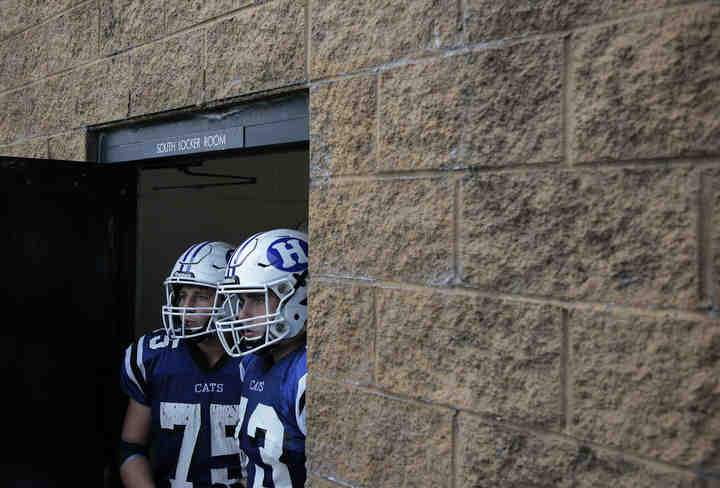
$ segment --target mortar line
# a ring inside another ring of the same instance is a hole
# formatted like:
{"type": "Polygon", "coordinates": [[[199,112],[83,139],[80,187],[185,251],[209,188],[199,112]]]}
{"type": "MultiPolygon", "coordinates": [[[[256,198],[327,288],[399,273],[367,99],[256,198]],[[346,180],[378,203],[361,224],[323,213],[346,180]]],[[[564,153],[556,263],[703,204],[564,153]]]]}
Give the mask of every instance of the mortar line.
{"type": "Polygon", "coordinates": [[[69,135],[84,129],[83,127],[79,127],[81,128],[64,130],[60,132],[51,134],[35,135],[21,138],[16,140],[11,143],[7,144],[1,144],[0,148],[10,147],[41,139],[48,139],[54,137],[65,135],[69,135]]]}
{"type": "Polygon", "coordinates": [[[619,449],[599,444],[590,440],[579,438],[560,432],[550,430],[529,424],[524,424],[499,418],[497,413],[481,413],[449,404],[435,403],[426,400],[362,385],[355,382],[325,376],[314,372],[313,376],[325,382],[354,387],[357,391],[407,404],[440,410],[453,410],[453,418],[457,417],[462,413],[480,419],[481,422],[504,429],[519,432],[528,433],[542,440],[558,441],[587,446],[602,452],[620,456],[636,463],[653,466],[662,470],[671,470],[678,473],[689,474],[697,474],[692,467],[673,464],[619,449]]]}
{"type": "MultiPolygon", "coordinates": [[[[93,2],[97,4],[97,0],[87,0],[74,5],[73,5],[61,10],[53,15],[44,19],[42,19],[35,23],[28,25],[25,27],[6,35],[0,39],[0,43],[2,43],[13,38],[14,37],[19,36],[34,28],[42,26],[51,22],[71,11],[85,6],[93,2]]],[[[99,7],[98,9],[98,18],[99,16],[99,7]]]]}
{"type": "Polygon", "coordinates": [[[570,367],[571,363],[570,350],[569,327],[569,310],[563,309],[561,313],[561,383],[562,407],[565,431],[569,430],[571,423],[571,383],[569,379],[570,375],[570,367]]]}
{"type": "Polygon", "coordinates": [[[0,92],[0,97],[30,89],[45,82],[59,78],[73,71],[78,71],[106,61],[117,55],[118,54],[114,54],[106,57],[101,57],[87,62],[83,64],[74,65],[36,79],[30,80],[23,84],[0,92]]]}
{"type": "Polygon", "coordinates": [[[572,166],[572,157],[570,149],[571,127],[569,102],[572,98],[572,94],[571,70],[571,56],[570,35],[566,35],[563,39],[563,61],[561,106],[562,129],[561,148],[563,161],[566,166],[572,166]]]}
{"type": "Polygon", "coordinates": [[[305,75],[305,80],[310,80],[311,64],[311,58],[312,54],[311,45],[311,0],[307,0],[305,10],[305,21],[306,27],[305,31],[306,45],[306,52],[305,75]]]}
{"type": "MultiPolygon", "coordinates": [[[[395,67],[435,61],[450,56],[467,54],[478,51],[546,39],[557,39],[568,34],[599,27],[612,25],[634,19],[658,15],[658,12],[668,12],[700,6],[714,4],[715,0],[706,0],[658,10],[647,11],[612,21],[606,21],[588,26],[581,26],[568,30],[556,31],[519,38],[508,38],[495,40],[442,51],[436,54],[400,61],[395,61],[376,66],[363,68],[347,73],[342,73],[326,79],[331,80],[339,76],[355,75],[374,71],[391,69],[395,67]]],[[[253,8],[260,8],[263,4],[258,5],[248,4],[219,15],[212,17],[193,25],[156,39],[140,43],[85,64],[78,65],[62,72],[84,67],[113,56],[124,54],[140,49],[150,44],[163,42],[183,35],[194,30],[210,27],[234,16],[241,11],[253,8]]],[[[31,80],[26,83],[0,93],[1,96],[11,92],[20,90],[56,75],[31,80]]],[[[11,37],[20,34],[16,32],[0,42],[3,42],[11,37]]],[[[67,9],[56,16],[80,6],[80,5],[67,9]]],[[[325,79],[309,80],[309,72],[306,81],[321,81],[325,79]]],[[[42,25],[41,23],[32,26],[25,30],[42,25]]],[[[49,22],[52,18],[44,23],[49,22]]]]}
{"type": "MultiPolygon", "coordinates": [[[[631,15],[612,19],[607,19],[594,24],[579,26],[568,29],[530,34],[523,37],[509,37],[484,41],[479,43],[463,45],[459,47],[452,47],[437,51],[434,53],[401,60],[396,60],[377,65],[360,68],[349,72],[339,73],[333,76],[346,76],[376,70],[382,71],[404,66],[425,63],[430,63],[446,57],[469,54],[474,52],[507,47],[528,42],[547,40],[556,40],[575,33],[581,33],[593,29],[611,26],[633,20],[657,16],[662,14],[705,5],[711,6],[714,0],[705,0],[661,9],[645,10],[631,15]]],[[[321,77],[310,81],[320,82],[333,77],[321,77]]]]}
{"type": "Polygon", "coordinates": [[[375,160],[375,168],[379,167],[382,149],[381,140],[381,109],[382,105],[381,101],[383,85],[382,84],[382,76],[376,72],[375,77],[376,103],[375,110],[375,152],[374,156],[375,160]]]}
{"type": "Polygon", "coordinates": [[[102,50],[102,22],[101,15],[100,0],[96,0],[97,22],[97,52],[98,58],[102,59],[104,58],[102,50]]]}
{"type": "Polygon", "coordinates": [[[139,114],[125,119],[121,119],[89,125],[84,125],[79,127],[94,131],[117,127],[128,127],[138,123],[152,122],[169,117],[180,116],[187,114],[193,114],[199,111],[209,111],[231,107],[236,105],[274,97],[297,93],[308,87],[306,83],[296,83],[277,88],[262,90],[251,92],[237,96],[233,96],[223,99],[213,100],[203,104],[201,108],[195,105],[189,105],[169,110],[144,114],[139,114]]]}
{"type": "Polygon", "coordinates": [[[699,171],[699,188],[700,199],[698,211],[698,239],[699,243],[698,248],[699,252],[698,263],[700,267],[702,286],[699,296],[705,298],[708,302],[711,308],[711,312],[715,312],[720,311],[720,299],[715,283],[716,279],[714,266],[715,254],[718,251],[714,248],[712,232],[713,227],[714,211],[712,176],[707,174],[703,171],[699,171]]]}
{"type": "Polygon", "coordinates": [[[674,464],[615,448],[599,444],[590,440],[579,438],[560,432],[550,430],[528,424],[523,424],[513,421],[508,422],[498,417],[498,413],[482,413],[462,408],[451,404],[435,403],[418,398],[366,386],[359,383],[331,377],[313,372],[313,377],[325,382],[354,387],[358,391],[399,402],[439,410],[453,411],[454,417],[462,413],[479,419],[484,423],[504,429],[519,432],[528,433],[542,440],[549,440],[587,446],[599,451],[619,456],[639,464],[653,466],[657,469],[673,471],[677,473],[697,475],[696,471],[691,467],[674,464]]]}
{"type": "Polygon", "coordinates": [[[456,409],[452,419],[451,428],[451,472],[450,488],[456,488],[458,485],[460,463],[458,459],[459,439],[459,418],[460,410],[456,409]]]}
{"type": "Polygon", "coordinates": [[[626,315],[656,319],[663,319],[670,318],[675,320],[698,321],[711,321],[716,322],[717,318],[702,312],[672,308],[653,309],[636,305],[582,301],[575,301],[567,299],[551,297],[513,294],[470,288],[463,286],[452,286],[442,287],[438,286],[380,280],[369,277],[315,273],[312,278],[317,282],[336,283],[344,283],[377,288],[438,293],[451,296],[474,298],[489,298],[511,303],[535,305],[548,305],[567,310],[578,310],[599,313],[606,313],[614,315],[626,315]]]}
{"type": "Polygon", "coordinates": [[[73,129],[63,130],[56,133],[39,135],[35,136],[24,137],[13,142],[9,144],[4,144],[0,145],[0,149],[9,148],[31,142],[35,141],[40,142],[43,140],[49,140],[49,139],[61,136],[71,136],[80,133],[84,134],[88,132],[85,126],[81,126],[73,129]]]}
{"type": "Polygon", "coordinates": [[[709,289],[708,284],[707,268],[709,263],[707,260],[706,247],[707,238],[706,237],[706,228],[705,221],[706,217],[705,204],[708,201],[705,194],[705,186],[702,171],[698,171],[697,179],[698,189],[696,201],[696,238],[698,243],[696,252],[697,264],[696,262],[698,279],[697,284],[697,292],[699,300],[709,300],[712,304],[712,298],[708,293],[709,289]]]}
{"type": "Polygon", "coordinates": [[[641,10],[628,15],[604,19],[598,22],[587,24],[574,26],[571,30],[572,32],[583,33],[593,29],[602,28],[636,20],[660,16],[693,8],[705,6],[713,6],[718,0],[697,0],[681,4],[677,4],[665,7],[641,10]]]}
{"type": "MultiPolygon", "coordinates": [[[[106,56],[102,56],[96,59],[50,74],[46,76],[30,80],[22,84],[4,91],[0,92],[0,96],[16,91],[19,91],[44,81],[55,78],[70,71],[79,69],[93,65],[113,57],[123,55],[129,55],[150,45],[155,44],[159,44],[182,36],[195,31],[204,30],[227,19],[231,18],[241,11],[259,6],[249,4],[220,15],[212,17],[193,25],[171,33],[167,33],[166,20],[166,12],[163,13],[163,24],[165,28],[165,35],[148,41],[141,42],[135,45],[121,49],[106,56]]],[[[69,10],[79,8],[82,4],[63,11],[55,17],[59,17],[69,10]]],[[[37,27],[54,19],[54,18],[40,24],[36,24],[31,27],[37,27]]]]}
{"type": "Polygon", "coordinates": [[[348,74],[343,74],[337,75],[330,77],[326,77],[313,80],[308,80],[308,84],[313,88],[317,87],[321,87],[330,86],[337,82],[355,79],[359,78],[368,77],[381,71],[377,69],[370,69],[368,70],[364,70],[360,72],[356,72],[348,74]]]}
{"type": "Polygon", "coordinates": [[[381,171],[373,174],[355,175],[340,175],[311,179],[311,185],[331,183],[340,185],[358,182],[387,181],[394,180],[445,177],[455,174],[501,174],[524,173],[554,169],[560,171],[577,173],[584,172],[592,172],[611,169],[669,169],[695,167],[699,168],[720,166],[720,156],[699,156],[695,157],[681,156],[683,157],[646,160],[632,160],[587,164],[576,164],[569,167],[561,166],[556,163],[534,163],[530,164],[498,167],[484,167],[466,166],[454,168],[448,168],[411,170],[381,171]]]}
{"type": "Polygon", "coordinates": [[[667,167],[670,166],[683,166],[709,164],[716,164],[720,163],[720,154],[709,156],[692,156],[682,155],[661,157],[642,159],[644,158],[637,158],[613,161],[601,160],[585,162],[578,162],[572,166],[579,169],[584,168],[627,168],[653,166],[667,167]]]}
{"type": "Polygon", "coordinates": [[[460,261],[460,250],[462,213],[463,209],[462,203],[463,199],[462,190],[462,178],[457,178],[455,182],[455,194],[453,214],[453,231],[454,235],[453,244],[453,258],[454,282],[459,284],[462,280],[462,273],[460,261]]]}
{"type": "Polygon", "coordinates": [[[318,372],[313,372],[312,376],[322,381],[339,385],[349,386],[359,391],[380,397],[408,404],[436,410],[452,411],[454,416],[460,410],[455,406],[449,404],[433,402],[419,398],[415,398],[410,396],[386,390],[378,386],[368,385],[355,381],[347,380],[343,378],[329,376],[318,372]]]}
{"type": "Polygon", "coordinates": [[[653,468],[664,471],[670,471],[681,474],[697,475],[697,471],[691,466],[686,466],[674,464],[646,456],[641,455],[597,443],[589,440],[576,437],[562,433],[552,431],[537,427],[511,422],[500,421],[496,420],[497,415],[489,414],[484,414],[463,409],[460,409],[460,412],[479,419],[484,423],[508,430],[530,434],[542,440],[560,442],[565,442],[575,444],[578,446],[586,446],[603,453],[618,456],[638,464],[655,467],[653,468]]]}
{"type": "Polygon", "coordinates": [[[207,99],[208,95],[207,90],[207,83],[208,61],[208,48],[208,30],[203,28],[203,80],[202,101],[203,105],[207,99]]]}
{"type": "MultiPolygon", "coordinates": [[[[698,0],[680,5],[674,5],[669,7],[636,12],[628,16],[606,19],[596,23],[576,26],[569,30],[553,31],[547,33],[537,34],[532,34],[524,37],[516,38],[509,38],[515,40],[533,40],[540,37],[556,37],[570,31],[584,31],[589,29],[611,25],[634,19],[641,18],[695,7],[706,6],[712,6],[716,4],[718,0],[698,0]]],[[[69,7],[51,16],[6,35],[0,39],[0,43],[5,41],[11,38],[22,34],[28,30],[50,22],[61,16],[67,12],[76,9],[94,0],[88,0],[69,7]]],[[[175,32],[174,34],[194,29],[198,27],[218,21],[224,20],[243,10],[260,6],[253,3],[249,3],[204,20],[198,23],[175,32]]],[[[463,11],[463,24],[466,24],[463,11]]],[[[487,43],[481,43],[477,45],[482,45],[487,43]]]]}
{"type": "Polygon", "coordinates": [[[373,306],[373,314],[372,321],[374,326],[373,329],[372,352],[372,371],[371,384],[376,385],[378,384],[378,365],[377,342],[380,314],[378,309],[379,303],[377,294],[381,292],[378,288],[374,289],[372,294],[373,306]]]}
{"type": "Polygon", "coordinates": [[[331,483],[335,485],[340,486],[346,488],[354,488],[354,486],[346,482],[327,475],[318,473],[313,471],[309,471],[309,474],[317,478],[322,479],[331,483]]]}

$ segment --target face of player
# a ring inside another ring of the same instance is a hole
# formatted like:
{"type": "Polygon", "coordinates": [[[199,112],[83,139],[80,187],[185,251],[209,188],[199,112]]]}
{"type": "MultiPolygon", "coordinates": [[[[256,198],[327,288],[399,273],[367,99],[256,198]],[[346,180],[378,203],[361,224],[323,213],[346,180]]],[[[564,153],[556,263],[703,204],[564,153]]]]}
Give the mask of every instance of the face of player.
{"type": "MultiPolygon", "coordinates": [[[[258,316],[261,316],[256,320],[248,322],[248,325],[255,323],[259,323],[264,321],[264,317],[266,313],[265,300],[265,294],[261,293],[255,294],[241,294],[242,306],[238,313],[238,319],[246,319],[258,316]]],[[[243,335],[248,338],[252,338],[264,335],[267,326],[264,325],[247,329],[242,331],[243,335]]],[[[272,293],[268,293],[269,297],[269,313],[275,312],[279,303],[279,298],[272,293]]]]}
{"type": "MultiPolygon", "coordinates": [[[[182,307],[205,308],[209,308],[213,307],[215,294],[215,289],[213,288],[189,285],[182,285],[178,291],[177,306],[182,307]]],[[[192,326],[205,326],[211,315],[198,315],[192,314],[186,316],[185,321],[192,326]]]]}

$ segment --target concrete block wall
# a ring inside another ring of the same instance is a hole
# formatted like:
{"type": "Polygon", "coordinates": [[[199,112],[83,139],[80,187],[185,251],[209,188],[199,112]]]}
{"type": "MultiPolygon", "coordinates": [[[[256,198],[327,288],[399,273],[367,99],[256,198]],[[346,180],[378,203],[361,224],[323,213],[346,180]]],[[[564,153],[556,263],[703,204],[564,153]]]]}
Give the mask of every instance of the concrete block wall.
{"type": "Polygon", "coordinates": [[[716,179],[720,134],[720,4],[711,2],[498,2],[463,0],[415,2],[354,2],[311,1],[310,12],[311,173],[310,228],[314,251],[309,360],[312,374],[309,401],[313,433],[308,442],[313,486],[426,486],[456,488],[508,486],[720,486],[720,341],[716,179]]]}
{"type": "Polygon", "coordinates": [[[434,487],[555,486],[720,487],[720,4],[716,1],[642,0],[500,2],[487,0],[341,1],[56,0],[52,2],[3,0],[0,40],[0,154],[84,160],[86,130],[138,118],[254,99],[285,91],[310,91],[310,238],[312,242],[309,350],[309,485],[316,487],[434,487]]]}

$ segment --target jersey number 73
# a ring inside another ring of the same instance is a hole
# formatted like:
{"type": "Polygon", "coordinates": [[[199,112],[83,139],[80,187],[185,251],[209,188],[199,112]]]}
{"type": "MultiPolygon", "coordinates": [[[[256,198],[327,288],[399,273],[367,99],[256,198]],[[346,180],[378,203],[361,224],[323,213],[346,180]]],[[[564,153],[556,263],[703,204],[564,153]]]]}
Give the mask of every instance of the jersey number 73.
{"type": "MultiPolygon", "coordinates": [[[[247,427],[247,436],[257,439],[261,430],[264,435],[264,445],[258,448],[263,464],[272,471],[271,478],[275,487],[288,487],[292,486],[288,467],[280,461],[283,451],[285,429],[282,422],[275,411],[273,407],[258,403],[248,420],[247,427]]],[[[234,438],[239,439],[244,417],[247,409],[248,401],[247,397],[241,397],[240,408],[240,421],[237,425],[234,438]]],[[[265,471],[262,466],[254,465],[255,473],[253,486],[247,488],[262,488],[265,476],[265,471]]]]}

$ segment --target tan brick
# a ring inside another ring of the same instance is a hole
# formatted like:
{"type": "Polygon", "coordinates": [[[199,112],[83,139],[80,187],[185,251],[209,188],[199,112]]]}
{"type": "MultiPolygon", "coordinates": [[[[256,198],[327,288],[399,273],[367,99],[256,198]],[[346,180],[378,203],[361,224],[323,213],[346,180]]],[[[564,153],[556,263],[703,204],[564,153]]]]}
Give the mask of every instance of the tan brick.
{"type": "Polygon", "coordinates": [[[17,139],[25,136],[28,130],[27,124],[29,107],[26,100],[27,92],[25,89],[0,95],[0,114],[3,114],[0,118],[0,144],[9,144],[17,139]]]}
{"type": "Polygon", "coordinates": [[[126,118],[128,114],[128,97],[130,82],[130,64],[127,56],[115,56],[101,62],[76,71],[73,75],[77,78],[74,83],[75,111],[81,122],[73,125],[73,127],[89,125],[126,118]]]}
{"type": "Polygon", "coordinates": [[[505,48],[480,52],[475,63],[477,72],[473,78],[473,97],[468,106],[467,145],[465,158],[469,163],[485,166],[495,166],[558,161],[562,156],[562,86],[561,77],[563,53],[562,44],[558,39],[518,44],[505,48]]]}
{"type": "Polygon", "coordinates": [[[48,134],[88,125],[120,119],[127,117],[129,68],[127,56],[115,56],[101,62],[76,69],[58,77],[49,79],[32,87],[29,91],[28,100],[29,127],[33,134],[48,134]]]}
{"type": "Polygon", "coordinates": [[[201,102],[203,97],[203,51],[204,33],[200,31],[193,31],[178,37],[174,37],[162,42],[154,43],[133,52],[130,56],[132,75],[130,95],[130,115],[136,115],[164,111],[169,109],[194,105],[201,102]]]}
{"type": "Polygon", "coordinates": [[[547,436],[542,437],[526,432],[514,430],[484,422],[480,419],[461,413],[458,419],[458,458],[459,472],[456,488],[485,487],[537,487],[558,488],[611,487],[656,488],[703,488],[701,484],[691,475],[661,469],[651,465],[644,465],[592,447],[547,436]]]}
{"type": "Polygon", "coordinates": [[[569,432],[575,437],[625,450],[679,465],[701,465],[710,462],[720,466],[720,355],[720,322],[695,322],[672,319],[653,319],[574,311],[569,320],[569,340],[572,361],[569,366],[572,416],[569,432]]]}
{"type": "Polygon", "coordinates": [[[311,187],[309,204],[310,238],[315,244],[310,266],[315,274],[340,274],[433,284],[446,283],[453,275],[453,227],[454,181],[444,178],[429,179],[406,179],[354,182],[342,185],[315,185],[311,187]]]}
{"type": "Polygon", "coordinates": [[[560,31],[627,16],[637,12],[650,11],[674,4],[687,3],[682,0],[562,0],[544,0],[529,2],[499,2],[491,0],[468,0],[465,18],[469,43],[473,44],[512,37],[516,38],[532,34],[560,31]]]}
{"type": "Polygon", "coordinates": [[[575,87],[570,102],[573,121],[571,139],[576,161],[588,161],[681,156],[720,153],[720,119],[717,115],[717,108],[720,104],[720,84],[715,82],[720,74],[720,27],[720,8],[714,5],[674,11],[662,16],[637,19],[623,23],[602,27],[576,35],[572,38],[571,73],[575,87]]]}
{"type": "Polygon", "coordinates": [[[98,57],[98,11],[96,3],[92,2],[69,11],[47,24],[47,50],[48,72],[53,73],[61,71],[76,65],[85,63],[98,57]]]}
{"type": "Polygon", "coordinates": [[[71,94],[72,84],[67,81],[69,74],[57,78],[53,78],[32,86],[27,91],[26,97],[27,101],[27,114],[28,134],[47,134],[55,132],[63,125],[70,127],[70,122],[72,101],[71,94]]]}
{"type": "Polygon", "coordinates": [[[472,77],[479,76],[479,69],[473,56],[455,56],[436,61],[411,65],[383,72],[380,83],[379,132],[381,153],[377,165],[379,170],[407,170],[429,168],[445,168],[459,165],[460,147],[467,124],[466,110],[472,98],[470,94],[472,77]]]}
{"type": "Polygon", "coordinates": [[[460,227],[460,262],[463,280],[472,286],[515,294],[557,296],[603,302],[614,302],[644,306],[674,306],[693,309],[698,305],[697,248],[696,242],[698,175],[694,169],[628,169],[568,172],[560,171],[490,174],[465,177],[463,184],[463,212],[460,227]]]}
{"type": "Polygon", "coordinates": [[[46,76],[47,72],[47,27],[43,25],[25,31],[0,42],[0,67],[2,74],[0,78],[0,91],[20,86],[33,80],[46,76]]]}
{"type": "Polygon", "coordinates": [[[165,0],[99,0],[100,12],[100,41],[101,51],[105,56],[161,37],[165,32],[165,14],[163,6],[165,0]]]}
{"type": "Polygon", "coordinates": [[[375,76],[366,76],[313,87],[310,91],[310,168],[311,176],[367,174],[377,169],[376,137],[377,82],[375,76]]]}
{"type": "Polygon", "coordinates": [[[381,290],[378,301],[377,348],[377,382],[386,390],[438,404],[449,404],[455,407],[500,417],[525,424],[536,424],[549,427],[563,425],[560,361],[562,339],[561,312],[548,306],[511,304],[479,297],[452,296],[425,291],[381,290]]]}
{"type": "Polygon", "coordinates": [[[31,87],[28,91],[28,133],[34,135],[44,135],[72,128],[79,119],[75,117],[73,106],[75,91],[74,81],[76,77],[70,74],[47,80],[31,87]]]}
{"type": "Polygon", "coordinates": [[[453,410],[404,402],[373,393],[365,392],[342,384],[334,383],[311,377],[308,389],[308,433],[307,446],[309,470],[319,476],[328,477],[359,487],[391,486],[396,487],[450,487],[452,478],[451,455],[453,410]]]}
{"type": "Polygon", "coordinates": [[[237,8],[253,4],[253,0],[175,0],[165,4],[168,32],[172,33],[179,30],[193,26],[211,18],[227,13],[237,8]]]}
{"type": "Polygon", "coordinates": [[[459,167],[470,165],[495,166],[556,161],[562,157],[562,108],[561,91],[562,43],[558,41],[539,41],[484,51],[476,54],[452,57],[428,64],[413,65],[385,72],[381,82],[380,135],[380,163],[385,170],[459,167]]]}
{"type": "Polygon", "coordinates": [[[311,3],[311,79],[344,73],[389,62],[431,54],[435,51],[455,45],[459,42],[459,20],[458,3],[453,0],[424,0],[409,2],[395,2],[384,0],[345,2],[337,0],[318,0],[311,3]]]}
{"type": "Polygon", "coordinates": [[[48,143],[46,138],[38,138],[11,145],[0,147],[0,155],[5,156],[48,159],[48,143]]]}
{"type": "Polygon", "coordinates": [[[210,100],[238,94],[275,88],[299,82],[305,80],[306,52],[305,17],[305,1],[277,0],[240,11],[236,16],[223,21],[208,29],[207,36],[207,95],[210,100]]]}
{"type": "Polygon", "coordinates": [[[49,157],[53,159],[77,161],[87,161],[86,148],[86,137],[87,135],[85,131],[77,131],[75,132],[60,135],[49,138],[49,157]]]}
{"type": "Polygon", "coordinates": [[[310,339],[308,345],[308,367],[310,372],[367,384],[372,381],[373,355],[373,340],[375,332],[374,311],[374,288],[362,287],[324,282],[314,280],[309,295],[309,305],[310,339]]]}

